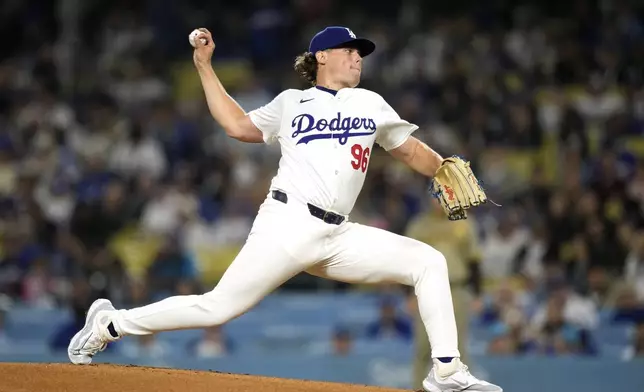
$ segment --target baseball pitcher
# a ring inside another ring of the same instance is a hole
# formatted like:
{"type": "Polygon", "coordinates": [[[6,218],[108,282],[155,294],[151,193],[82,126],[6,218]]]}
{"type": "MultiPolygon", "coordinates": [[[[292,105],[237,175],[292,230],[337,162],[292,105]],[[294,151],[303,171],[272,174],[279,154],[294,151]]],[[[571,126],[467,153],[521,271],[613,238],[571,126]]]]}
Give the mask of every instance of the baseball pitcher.
{"type": "Polygon", "coordinates": [[[400,118],[391,106],[377,93],[358,88],[364,58],[375,50],[375,43],[357,36],[347,27],[331,26],[313,36],[307,51],[295,60],[295,70],[313,86],[303,90],[289,89],[281,93],[265,106],[247,113],[230,97],[211,66],[211,58],[215,45],[208,30],[200,28],[194,44],[193,60],[201,80],[211,114],[230,137],[246,143],[279,143],[282,154],[278,169],[254,222],[246,243],[214,289],[202,295],[176,296],[140,308],[116,310],[108,299],[99,299],[89,308],[85,325],[71,340],[67,353],[72,363],[86,364],[109,343],[128,335],[146,335],[170,330],[202,328],[223,324],[247,311],[284,282],[302,271],[321,277],[351,283],[395,282],[413,287],[418,300],[419,311],[431,345],[433,365],[421,386],[428,392],[450,391],[497,392],[503,389],[473,376],[459,358],[457,332],[446,259],[439,251],[419,241],[352,222],[348,218],[365,180],[371,154],[375,143],[418,172],[432,179],[431,195],[437,198],[450,220],[467,219],[466,210],[486,202],[486,197],[467,161],[458,157],[444,158],[411,135],[418,127],[400,118]]]}

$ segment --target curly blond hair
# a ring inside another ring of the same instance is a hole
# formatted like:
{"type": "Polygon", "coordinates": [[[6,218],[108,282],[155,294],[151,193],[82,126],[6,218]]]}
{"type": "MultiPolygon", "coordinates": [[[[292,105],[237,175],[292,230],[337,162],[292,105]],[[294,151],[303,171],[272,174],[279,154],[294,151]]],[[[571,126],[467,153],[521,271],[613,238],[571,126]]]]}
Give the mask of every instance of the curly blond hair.
{"type": "Polygon", "coordinates": [[[316,81],[318,68],[318,64],[317,60],[315,56],[312,52],[306,52],[297,56],[294,63],[294,70],[303,78],[313,86],[316,86],[316,81]]]}

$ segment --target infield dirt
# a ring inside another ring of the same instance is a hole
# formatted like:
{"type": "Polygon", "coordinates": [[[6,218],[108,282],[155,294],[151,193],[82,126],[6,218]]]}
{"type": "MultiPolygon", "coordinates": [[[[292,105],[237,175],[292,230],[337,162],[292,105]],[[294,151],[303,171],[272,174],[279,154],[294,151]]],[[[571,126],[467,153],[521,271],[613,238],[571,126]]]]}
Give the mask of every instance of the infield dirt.
{"type": "Polygon", "coordinates": [[[402,390],[356,385],[297,380],[211,372],[100,364],[85,366],[79,366],[68,364],[54,364],[0,363],[0,392],[179,392],[183,391],[198,392],[230,392],[234,391],[291,392],[400,392],[402,390]]]}

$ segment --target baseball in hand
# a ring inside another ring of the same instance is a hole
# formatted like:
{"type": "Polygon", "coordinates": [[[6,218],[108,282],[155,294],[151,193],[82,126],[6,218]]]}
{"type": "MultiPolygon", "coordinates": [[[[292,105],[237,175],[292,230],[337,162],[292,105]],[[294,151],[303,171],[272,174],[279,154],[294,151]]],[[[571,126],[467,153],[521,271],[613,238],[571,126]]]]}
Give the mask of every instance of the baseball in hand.
{"type": "MultiPolygon", "coordinates": [[[[202,33],[200,30],[196,29],[192,31],[189,36],[189,40],[190,44],[194,47],[196,47],[196,40],[198,36],[198,35],[202,33]]],[[[201,38],[201,41],[203,45],[207,44],[207,40],[205,38],[201,38]]]]}

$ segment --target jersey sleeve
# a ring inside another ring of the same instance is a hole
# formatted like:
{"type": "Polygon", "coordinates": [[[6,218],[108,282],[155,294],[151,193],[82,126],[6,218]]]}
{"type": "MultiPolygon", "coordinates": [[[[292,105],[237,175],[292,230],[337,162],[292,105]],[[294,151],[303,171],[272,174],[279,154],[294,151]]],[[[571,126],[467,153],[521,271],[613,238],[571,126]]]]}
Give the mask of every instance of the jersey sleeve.
{"type": "Polygon", "coordinates": [[[400,118],[396,111],[383,99],[380,115],[378,116],[376,142],[387,151],[389,151],[398,147],[404,143],[413,132],[419,128],[418,126],[400,118]]]}
{"type": "Polygon", "coordinates": [[[263,134],[263,139],[266,144],[271,144],[276,141],[281,126],[282,116],[284,109],[285,96],[288,91],[284,91],[277,96],[269,103],[249,112],[248,115],[251,121],[263,134]]]}

